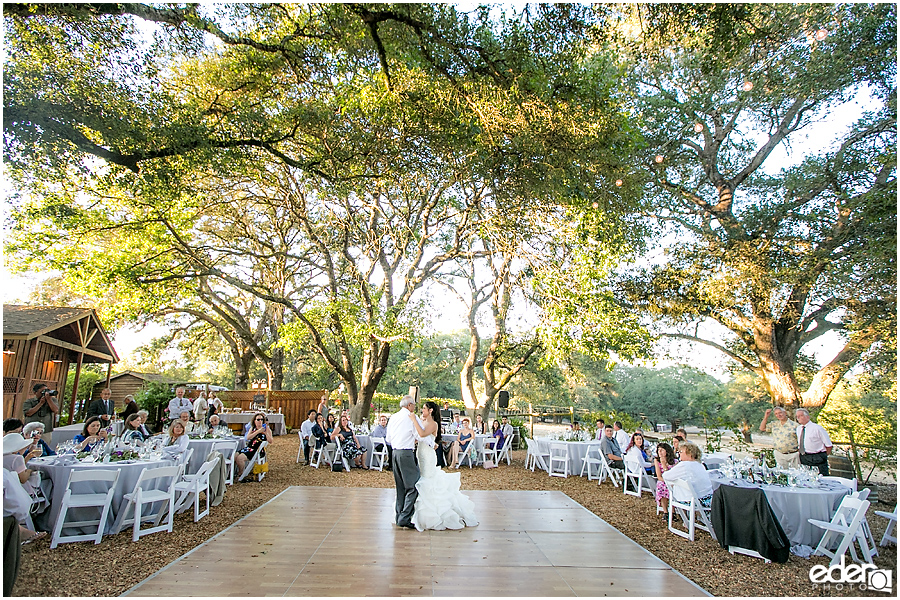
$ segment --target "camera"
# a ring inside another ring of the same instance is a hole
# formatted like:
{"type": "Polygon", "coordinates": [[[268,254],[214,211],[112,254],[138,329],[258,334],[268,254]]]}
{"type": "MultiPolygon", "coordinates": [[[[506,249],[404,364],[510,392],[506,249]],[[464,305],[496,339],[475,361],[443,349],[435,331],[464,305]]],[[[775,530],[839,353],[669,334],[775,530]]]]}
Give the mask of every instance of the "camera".
{"type": "Polygon", "coordinates": [[[33,431],[31,435],[32,438],[35,438],[39,436],[40,434],[40,432],[38,431],[33,431]]]}
{"type": "Polygon", "coordinates": [[[45,389],[41,392],[45,395],[52,396],[57,396],[58,394],[58,390],[53,390],[45,389]]]}
{"type": "Polygon", "coordinates": [[[890,593],[892,590],[892,570],[873,569],[867,572],[867,589],[877,591],[890,593]]]}

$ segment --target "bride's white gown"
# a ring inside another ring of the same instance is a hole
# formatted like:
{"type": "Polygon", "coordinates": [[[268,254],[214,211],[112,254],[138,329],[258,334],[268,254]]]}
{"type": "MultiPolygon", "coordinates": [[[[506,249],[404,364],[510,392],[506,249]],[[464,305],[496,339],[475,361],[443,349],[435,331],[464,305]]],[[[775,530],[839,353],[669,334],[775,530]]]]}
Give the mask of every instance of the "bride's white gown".
{"type": "Polygon", "coordinates": [[[465,526],[478,526],[474,511],[474,503],[465,495],[460,492],[460,473],[446,473],[436,466],[436,450],[424,442],[434,444],[434,435],[430,435],[419,443],[416,451],[420,474],[416,487],[418,491],[412,522],[419,531],[430,530],[461,529],[465,526]]]}

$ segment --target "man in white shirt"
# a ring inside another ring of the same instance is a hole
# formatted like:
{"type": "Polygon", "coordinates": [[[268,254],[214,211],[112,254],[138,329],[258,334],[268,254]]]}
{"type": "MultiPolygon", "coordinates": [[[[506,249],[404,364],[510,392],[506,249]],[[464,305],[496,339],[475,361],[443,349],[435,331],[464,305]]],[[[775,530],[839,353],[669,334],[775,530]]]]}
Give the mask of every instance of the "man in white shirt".
{"type": "Polygon", "coordinates": [[[396,489],[395,523],[401,527],[415,529],[411,521],[414,511],[415,503],[418,493],[416,486],[420,473],[415,460],[415,446],[417,438],[414,427],[408,416],[416,410],[414,398],[406,394],[401,400],[399,411],[391,416],[387,425],[386,443],[392,448],[393,471],[396,489]]]}
{"type": "Polygon", "coordinates": [[[502,416],[502,422],[501,429],[503,433],[504,440],[509,439],[513,436],[514,432],[514,428],[509,422],[508,416],[502,416]]]}
{"type": "Polygon", "coordinates": [[[795,411],[795,418],[798,424],[797,433],[801,465],[817,467],[821,475],[829,476],[828,456],[831,454],[833,445],[826,430],[818,424],[811,421],[807,410],[802,408],[795,411]]]}
{"type": "Polygon", "coordinates": [[[176,397],[171,400],[168,405],[169,419],[174,420],[179,418],[183,411],[191,412],[193,407],[189,399],[184,397],[185,391],[185,387],[178,387],[175,392],[176,397]]]}
{"type": "Polygon", "coordinates": [[[448,433],[454,434],[458,433],[459,430],[462,426],[459,413],[454,413],[454,420],[449,424],[448,429],[448,433]]]}
{"type": "Polygon", "coordinates": [[[624,430],[621,421],[615,421],[613,425],[614,437],[620,449],[624,452],[624,449],[627,448],[630,438],[629,434],[624,430]]]}
{"type": "Polygon", "coordinates": [[[304,450],[305,464],[309,466],[310,448],[310,438],[312,434],[312,429],[316,422],[317,411],[311,408],[308,412],[308,419],[301,424],[300,433],[304,450]]]}
{"type": "Polygon", "coordinates": [[[206,420],[209,405],[205,395],[202,391],[195,401],[194,400],[193,409],[194,420],[198,423],[203,424],[206,420]]]}

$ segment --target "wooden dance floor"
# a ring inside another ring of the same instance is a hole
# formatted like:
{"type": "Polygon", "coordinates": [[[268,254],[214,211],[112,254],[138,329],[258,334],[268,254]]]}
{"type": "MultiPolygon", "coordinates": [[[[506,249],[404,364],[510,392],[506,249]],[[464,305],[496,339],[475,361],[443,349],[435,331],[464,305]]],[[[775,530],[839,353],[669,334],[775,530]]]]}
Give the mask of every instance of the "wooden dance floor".
{"type": "Polygon", "coordinates": [[[393,489],[359,488],[291,487],[229,528],[129,590],[125,596],[466,596],[701,596],[709,594],[561,492],[545,491],[465,491],[475,504],[480,526],[463,530],[420,532],[393,526],[395,494],[393,489]]]}

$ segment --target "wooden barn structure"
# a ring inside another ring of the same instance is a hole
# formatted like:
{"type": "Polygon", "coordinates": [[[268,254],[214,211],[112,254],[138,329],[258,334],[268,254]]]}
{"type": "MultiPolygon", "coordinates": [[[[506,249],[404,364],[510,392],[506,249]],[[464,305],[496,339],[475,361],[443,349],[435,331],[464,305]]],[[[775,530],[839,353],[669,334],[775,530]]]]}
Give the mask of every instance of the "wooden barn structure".
{"type": "Polygon", "coordinates": [[[95,310],[87,308],[3,305],[3,333],[4,417],[23,417],[22,404],[32,393],[34,383],[41,383],[60,391],[58,398],[61,407],[67,401],[70,415],[74,412],[75,397],[63,398],[70,364],[76,366],[74,386],[76,391],[84,363],[107,364],[107,382],[110,376],[111,367],[119,358],[95,310]]]}
{"type": "Polygon", "coordinates": [[[161,383],[173,386],[175,382],[163,375],[133,371],[128,370],[111,376],[108,381],[100,381],[93,387],[91,397],[93,399],[99,398],[103,389],[109,387],[111,391],[111,398],[114,402],[118,410],[124,407],[123,399],[127,395],[135,396],[139,392],[144,389],[151,383],[161,383]]]}

